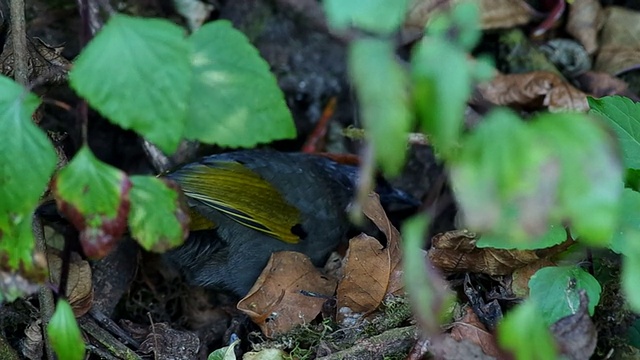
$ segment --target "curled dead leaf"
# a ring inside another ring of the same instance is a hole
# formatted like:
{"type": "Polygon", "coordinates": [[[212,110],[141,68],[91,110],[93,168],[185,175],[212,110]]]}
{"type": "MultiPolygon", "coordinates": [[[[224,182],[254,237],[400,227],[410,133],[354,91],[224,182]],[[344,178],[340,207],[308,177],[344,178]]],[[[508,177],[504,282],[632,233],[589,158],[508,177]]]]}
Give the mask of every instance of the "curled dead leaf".
{"type": "Polygon", "coordinates": [[[295,326],[310,322],[321,312],[323,305],[327,299],[333,296],[336,288],[336,281],[320,273],[306,255],[295,252],[284,251],[273,254],[264,270],[248,294],[237,304],[237,308],[249,316],[253,322],[257,324],[268,338],[290,331],[295,326]]]}
{"type": "Polygon", "coordinates": [[[527,2],[520,0],[482,0],[480,3],[481,25],[482,30],[511,28],[517,26],[527,24],[536,16],[536,12],[527,2]]]}
{"type": "Polygon", "coordinates": [[[640,62],[640,12],[634,11],[620,7],[611,6],[606,8],[604,12],[604,22],[600,36],[601,46],[596,59],[594,70],[603,71],[616,75],[636,67],[640,62]]]}
{"type": "Polygon", "coordinates": [[[465,339],[470,342],[479,346],[486,355],[497,357],[500,355],[494,335],[488,331],[471,308],[467,307],[465,312],[462,318],[454,322],[450,334],[453,339],[459,342],[465,339]]]}
{"type": "MultiPolygon", "coordinates": [[[[93,303],[93,289],[90,264],[87,261],[82,259],[77,253],[72,253],[65,293],[74,313],[75,317],[80,317],[89,311],[93,303]]],[[[59,285],[62,265],[62,260],[57,252],[51,251],[47,253],[47,259],[49,264],[50,274],[50,279],[52,283],[59,285]]]]}
{"type": "Polygon", "coordinates": [[[551,331],[563,355],[568,359],[574,360],[585,359],[589,359],[596,349],[597,339],[597,330],[589,315],[588,308],[588,297],[585,290],[580,290],[580,305],[576,313],[562,318],[554,323],[551,327],[551,331]]]}
{"type": "Polygon", "coordinates": [[[493,80],[478,85],[471,102],[478,104],[490,103],[496,105],[514,106],[530,109],[548,108],[550,112],[567,111],[573,111],[586,112],[589,108],[585,94],[568,83],[555,74],[547,71],[536,71],[522,74],[499,74],[493,80]]]}
{"type": "Polygon", "coordinates": [[[383,232],[387,239],[386,247],[382,246],[381,242],[374,238],[363,234],[350,240],[348,252],[344,260],[344,275],[338,286],[337,293],[338,320],[342,322],[357,319],[377,309],[387,295],[401,295],[404,289],[400,245],[400,233],[391,223],[380,203],[379,196],[374,193],[370,193],[363,203],[362,212],[383,232]]]}
{"type": "Polygon", "coordinates": [[[582,0],[569,2],[569,11],[566,28],[568,33],[578,40],[589,54],[594,54],[598,47],[597,38],[598,32],[602,24],[603,17],[602,12],[602,7],[599,1],[595,0],[582,0]]]}
{"type": "Polygon", "coordinates": [[[356,314],[364,315],[378,308],[385,296],[390,273],[388,254],[378,240],[365,234],[362,234],[350,240],[349,249],[345,258],[345,269],[344,276],[338,285],[337,294],[338,322],[342,323],[347,316],[352,317],[356,314]]]}
{"type": "Polygon", "coordinates": [[[541,259],[550,257],[565,250],[574,243],[570,240],[549,248],[534,250],[512,250],[476,247],[476,235],[465,230],[457,230],[435,235],[432,240],[432,248],[427,252],[432,264],[445,272],[452,273],[484,273],[490,275],[504,275],[511,274],[514,270],[535,262],[541,259]]]}
{"type": "Polygon", "coordinates": [[[629,84],[623,80],[605,72],[599,72],[589,71],[579,76],[574,79],[582,90],[597,98],[612,95],[620,95],[628,97],[636,101],[640,101],[640,98],[629,89],[629,84]]]}

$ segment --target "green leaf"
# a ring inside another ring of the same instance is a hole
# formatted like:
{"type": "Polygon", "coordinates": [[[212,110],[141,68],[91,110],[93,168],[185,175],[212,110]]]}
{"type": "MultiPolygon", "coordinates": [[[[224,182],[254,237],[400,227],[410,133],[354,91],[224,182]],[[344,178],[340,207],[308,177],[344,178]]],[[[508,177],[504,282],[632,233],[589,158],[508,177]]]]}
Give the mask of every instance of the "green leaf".
{"type": "Polygon", "coordinates": [[[471,51],[481,38],[480,24],[479,8],[477,4],[472,2],[462,2],[455,5],[450,11],[434,15],[427,26],[427,35],[433,37],[439,37],[467,51],[471,51]]]}
{"type": "Polygon", "coordinates": [[[632,323],[627,332],[627,337],[629,345],[633,346],[638,349],[640,349],[640,319],[637,319],[632,323]]]}
{"type": "Polygon", "coordinates": [[[374,39],[362,39],[353,43],[349,51],[348,64],[358,97],[364,125],[374,147],[375,157],[385,173],[390,176],[397,175],[404,164],[406,155],[407,137],[412,124],[412,120],[408,103],[407,82],[406,75],[395,57],[392,44],[386,41],[374,39]]]}
{"type": "Polygon", "coordinates": [[[77,59],[69,76],[71,86],[95,108],[103,115],[116,124],[126,129],[133,129],[168,153],[175,151],[183,133],[191,82],[191,66],[189,60],[190,48],[183,29],[167,20],[136,18],[124,15],[114,15],[81,53],[77,59]]]}
{"type": "Polygon", "coordinates": [[[149,251],[163,252],[170,248],[180,245],[187,236],[188,217],[181,207],[177,190],[171,188],[163,181],[157,178],[145,176],[131,176],[133,187],[130,193],[131,203],[131,212],[129,218],[129,223],[133,237],[138,241],[143,248],[149,251]]]}
{"type": "Polygon", "coordinates": [[[640,287],[638,287],[638,274],[640,274],[640,243],[640,233],[636,233],[634,239],[633,250],[627,250],[628,255],[623,256],[621,279],[621,285],[630,308],[636,313],[640,313],[640,287]]]}
{"type": "Polygon", "coordinates": [[[236,360],[235,351],[235,347],[240,343],[240,339],[236,339],[238,340],[233,341],[230,345],[216,350],[209,354],[206,360],[236,360]]]}
{"type": "Polygon", "coordinates": [[[548,150],[539,144],[535,135],[513,112],[502,109],[498,109],[488,114],[485,119],[465,141],[457,158],[451,162],[451,176],[454,190],[464,216],[465,225],[475,231],[489,235],[493,234],[512,242],[511,246],[500,246],[510,248],[531,246],[538,247],[535,243],[525,241],[530,235],[541,236],[548,227],[549,213],[554,203],[554,189],[557,185],[557,169],[554,163],[549,161],[548,150]]]}
{"type": "Polygon", "coordinates": [[[59,359],[72,360],[83,360],[85,353],[85,345],[82,338],[81,333],[71,308],[67,301],[61,299],[57,301],[56,309],[47,327],[47,333],[50,342],[59,359]]]}
{"type": "Polygon", "coordinates": [[[266,61],[261,58],[256,48],[250,44],[245,35],[233,28],[228,21],[215,21],[205,25],[188,38],[192,46],[191,62],[194,73],[185,133],[187,138],[229,147],[251,147],[258,144],[297,136],[292,117],[277,82],[266,61]]]}
{"type": "Polygon", "coordinates": [[[416,216],[405,221],[402,228],[403,242],[403,254],[404,282],[412,303],[416,317],[428,336],[439,333],[441,320],[445,317],[451,305],[455,299],[448,289],[441,276],[429,262],[424,254],[423,247],[429,220],[423,216],[416,216]]]}
{"type": "Polygon", "coordinates": [[[599,115],[608,121],[616,133],[619,142],[622,148],[625,167],[636,169],[640,169],[640,105],[627,98],[619,96],[608,96],[598,99],[588,97],[588,102],[591,109],[590,113],[599,115]]]}
{"type": "Polygon", "coordinates": [[[0,75],[0,126],[1,130],[0,135],[0,250],[8,250],[9,266],[16,268],[21,260],[30,263],[33,241],[30,226],[32,213],[45,189],[55,167],[57,159],[53,147],[46,136],[32,121],[31,116],[40,103],[39,98],[8,78],[0,75]],[[25,230],[30,234],[22,234],[25,230]]]}
{"type": "Polygon", "coordinates": [[[451,162],[452,182],[467,225],[472,230],[506,239],[511,239],[515,248],[526,246],[537,248],[537,244],[523,244],[526,240],[544,233],[550,224],[569,222],[572,230],[583,240],[595,245],[606,245],[616,228],[620,194],[622,190],[622,171],[611,140],[602,128],[588,116],[581,114],[545,114],[525,124],[514,114],[505,110],[493,111],[465,140],[460,152],[451,162]]]}
{"type": "Polygon", "coordinates": [[[352,26],[364,30],[381,34],[389,34],[398,30],[403,22],[405,17],[409,0],[352,0],[348,1],[336,0],[323,0],[324,7],[330,26],[339,30],[343,30],[352,26]]]}
{"type": "Polygon", "coordinates": [[[583,114],[558,113],[540,115],[532,124],[533,128],[538,134],[539,142],[544,143],[551,151],[552,159],[559,162],[560,176],[561,180],[558,189],[558,204],[556,210],[556,220],[569,220],[573,229],[583,241],[602,246],[609,242],[616,226],[623,181],[623,173],[617,152],[609,135],[594,119],[583,114]]]}
{"type": "Polygon", "coordinates": [[[509,312],[498,326],[498,342],[503,347],[511,351],[517,360],[540,360],[557,359],[557,351],[553,337],[547,326],[544,322],[536,305],[532,301],[527,301],[509,312]]]}
{"type": "Polygon", "coordinates": [[[423,131],[427,133],[439,153],[446,158],[452,158],[456,149],[459,145],[458,141],[461,135],[467,98],[471,95],[472,85],[472,80],[476,72],[468,60],[468,54],[445,39],[436,37],[434,38],[424,38],[417,46],[412,56],[411,61],[413,88],[413,99],[423,131]]]}
{"type": "Polygon", "coordinates": [[[541,236],[532,238],[530,241],[519,243],[521,242],[514,242],[513,239],[496,236],[492,234],[486,235],[484,233],[476,243],[477,248],[486,248],[484,247],[503,249],[513,249],[524,250],[543,249],[557,245],[567,240],[567,234],[564,227],[556,224],[557,225],[550,225],[548,231],[541,236]]]}
{"type": "Polygon", "coordinates": [[[598,303],[600,298],[601,287],[597,280],[590,274],[579,267],[573,266],[563,266],[559,267],[546,267],[539,270],[532,276],[529,282],[530,296],[542,313],[543,320],[549,325],[566,316],[571,315],[577,312],[580,304],[579,293],[579,289],[584,289],[587,293],[589,300],[589,313],[593,315],[595,307],[598,303]]]}
{"type": "Polygon", "coordinates": [[[53,189],[60,208],[67,218],[80,232],[80,238],[85,254],[92,258],[99,258],[105,256],[113,247],[126,229],[126,219],[129,209],[129,191],[131,184],[127,176],[121,171],[102,162],[95,157],[86,145],[81,148],[68,165],[59,172],[53,184],[53,189]]]}
{"type": "Polygon", "coordinates": [[[630,255],[635,251],[635,244],[640,240],[640,193],[629,189],[624,189],[622,193],[620,210],[618,219],[619,221],[617,229],[614,233],[609,248],[614,251],[621,254],[630,255]]]}

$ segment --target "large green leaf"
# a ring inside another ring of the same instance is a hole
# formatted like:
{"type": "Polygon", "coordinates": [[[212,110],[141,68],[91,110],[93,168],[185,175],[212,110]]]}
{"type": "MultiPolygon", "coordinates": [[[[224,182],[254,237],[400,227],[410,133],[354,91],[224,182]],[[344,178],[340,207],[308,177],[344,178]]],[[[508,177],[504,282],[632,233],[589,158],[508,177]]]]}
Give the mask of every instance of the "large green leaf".
{"type": "Polygon", "coordinates": [[[622,148],[624,162],[626,167],[636,169],[640,169],[640,105],[627,98],[619,96],[609,96],[598,99],[589,97],[588,101],[591,109],[591,113],[598,114],[609,122],[616,133],[619,142],[622,148]]]}
{"type": "MultiPolygon", "coordinates": [[[[554,203],[555,195],[554,189],[558,182],[556,165],[548,160],[548,150],[537,143],[537,138],[523,122],[512,112],[505,110],[496,110],[487,115],[485,119],[466,140],[459,155],[450,167],[453,186],[464,215],[465,225],[475,231],[494,233],[515,243],[522,243],[530,235],[542,235],[548,228],[549,213],[554,203]]],[[[519,247],[514,245],[507,248],[519,247]]]]}
{"type": "Polygon", "coordinates": [[[412,124],[412,119],[408,104],[407,81],[406,75],[402,68],[395,58],[391,42],[375,39],[363,39],[353,43],[349,53],[349,68],[356,90],[364,124],[373,144],[376,158],[385,173],[392,176],[397,174],[403,166],[406,153],[407,136],[412,124]]]}
{"type": "Polygon", "coordinates": [[[622,189],[622,170],[612,142],[607,133],[591,118],[582,114],[545,114],[528,123],[522,121],[513,113],[500,110],[491,113],[464,141],[460,152],[451,163],[452,182],[467,225],[474,231],[492,233],[500,238],[509,239],[514,243],[543,234],[551,224],[569,222],[573,231],[582,239],[596,245],[604,246],[609,242],[617,224],[619,200],[622,189]]]}
{"type": "Polygon", "coordinates": [[[589,313],[593,315],[594,310],[600,299],[601,287],[597,280],[590,274],[579,267],[573,266],[556,266],[552,267],[546,267],[539,270],[532,276],[529,282],[530,293],[530,297],[542,312],[543,320],[549,325],[566,316],[576,313],[580,305],[579,290],[582,289],[586,290],[589,300],[589,313]]]}
{"type": "Polygon", "coordinates": [[[175,151],[183,133],[191,82],[191,66],[189,61],[190,47],[185,38],[185,31],[168,20],[136,18],[124,15],[114,15],[77,58],[69,77],[71,86],[105,117],[124,128],[134,130],[167,152],[175,151]]]}
{"type": "Polygon", "coordinates": [[[47,137],[32,121],[31,116],[39,104],[39,99],[21,86],[4,76],[0,76],[0,153],[0,251],[4,250],[8,252],[10,266],[15,268],[22,259],[30,263],[33,240],[30,231],[31,217],[40,197],[43,193],[56,164],[55,152],[47,137]]]}
{"type": "Polygon", "coordinates": [[[290,112],[286,105],[283,95],[266,61],[261,58],[256,48],[251,45],[245,35],[234,29],[228,21],[215,21],[205,25],[189,38],[192,48],[191,62],[194,73],[185,133],[185,137],[229,147],[251,147],[258,143],[264,143],[276,140],[295,137],[296,131],[290,112]]]}
{"type": "Polygon", "coordinates": [[[561,180],[557,190],[558,202],[555,213],[563,220],[570,220],[572,229],[581,239],[595,245],[607,245],[617,225],[617,218],[623,181],[623,175],[621,163],[613,142],[608,133],[591,117],[576,113],[541,114],[532,124],[534,130],[538,134],[539,142],[551,150],[551,159],[558,162],[561,180]]]}

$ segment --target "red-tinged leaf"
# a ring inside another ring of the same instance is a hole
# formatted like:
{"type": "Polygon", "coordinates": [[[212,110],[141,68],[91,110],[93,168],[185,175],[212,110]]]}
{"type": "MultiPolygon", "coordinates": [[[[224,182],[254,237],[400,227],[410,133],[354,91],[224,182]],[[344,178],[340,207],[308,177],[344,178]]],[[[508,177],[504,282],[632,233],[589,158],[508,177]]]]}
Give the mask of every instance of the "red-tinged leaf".
{"type": "Polygon", "coordinates": [[[126,221],[130,208],[129,195],[131,183],[128,177],[121,171],[99,161],[91,152],[89,148],[85,146],[76,155],[69,165],[60,171],[52,185],[58,206],[65,215],[80,233],[80,239],[85,255],[91,258],[100,258],[108,254],[126,230],[126,221]]]}
{"type": "Polygon", "coordinates": [[[133,176],[131,179],[133,186],[131,193],[131,213],[129,217],[129,224],[134,238],[147,250],[159,252],[163,252],[182,243],[187,238],[189,227],[189,218],[187,214],[186,203],[180,198],[177,184],[172,181],[146,176],[133,176]]]}

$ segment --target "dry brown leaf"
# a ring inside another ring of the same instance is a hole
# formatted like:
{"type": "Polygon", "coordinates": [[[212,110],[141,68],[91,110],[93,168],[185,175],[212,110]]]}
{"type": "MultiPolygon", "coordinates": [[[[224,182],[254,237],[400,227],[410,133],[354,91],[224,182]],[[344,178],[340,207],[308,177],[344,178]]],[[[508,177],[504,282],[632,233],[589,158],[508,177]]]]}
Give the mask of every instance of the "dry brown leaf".
{"type": "Polygon", "coordinates": [[[608,45],[603,44],[599,51],[594,69],[599,71],[603,71],[615,75],[619,75],[636,68],[640,61],[640,46],[608,45]]]}
{"type": "Polygon", "coordinates": [[[363,213],[384,233],[387,238],[387,247],[386,247],[388,258],[390,273],[386,293],[393,295],[399,295],[403,292],[404,286],[402,278],[403,274],[402,265],[402,257],[400,247],[400,241],[401,237],[400,233],[392,224],[380,203],[379,196],[374,193],[370,193],[368,201],[363,204],[363,213]]]}
{"type": "Polygon", "coordinates": [[[580,111],[585,112],[589,109],[585,94],[560,78],[557,74],[546,71],[536,71],[522,74],[499,74],[492,81],[479,84],[476,88],[476,93],[471,101],[478,104],[489,103],[497,105],[516,106],[534,109],[545,107],[551,112],[566,111],[580,111]]]}
{"type": "Polygon", "coordinates": [[[600,71],[604,71],[616,75],[626,71],[637,65],[640,61],[640,12],[630,10],[625,8],[612,6],[605,9],[604,14],[605,18],[600,37],[601,45],[600,50],[597,56],[594,69],[600,71]]]}
{"type": "Polygon", "coordinates": [[[434,358],[438,360],[465,360],[469,359],[480,360],[494,360],[497,358],[486,354],[485,354],[479,346],[466,339],[463,339],[459,341],[454,340],[451,336],[447,336],[437,343],[433,343],[432,346],[431,352],[435,353],[434,358]]]}
{"type": "Polygon", "coordinates": [[[147,335],[140,345],[138,351],[143,354],[153,354],[155,359],[195,359],[201,342],[195,333],[188,331],[181,331],[173,329],[166,323],[157,323],[149,326],[147,335]]]}
{"type": "Polygon", "coordinates": [[[301,253],[285,251],[272,254],[269,262],[247,296],[237,304],[237,308],[249,316],[261,329],[265,336],[270,337],[284,333],[298,325],[310,322],[319,314],[326,299],[334,294],[336,287],[336,281],[325,276],[318,271],[307,256],[301,253]]]}
{"type": "Polygon", "coordinates": [[[529,286],[528,284],[530,279],[539,269],[550,266],[555,266],[555,263],[547,259],[543,259],[527,265],[521,268],[514,270],[511,277],[511,292],[515,295],[520,298],[525,298],[529,296],[529,286]]]}
{"type": "Polygon", "coordinates": [[[608,73],[604,72],[598,72],[590,71],[576,77],[574,80],[578,82],[578,86],[584,91],[597,98],[612,95],[620,95],[628,97],[638,101],[638,96],[629,90],[629,86],[627,82],[608,73]]]}
{"type": "Polygon", "coordinates": [[[485,30],[504,28],[509,28],[529,23],[533,19],[536,14],[535,10],[528,5],[525,1],[519,0],[480,0],[481,28],[485,30]]]}
{"type": "MultiPolygon", "coordinates": [[[[532,20],[537,12],[532,8],[523,0],[480,0],[481,29],[485,30],[503,28],[509,28],[526,24],[532,20]]],[[[405,30],[412,29],[416,29],[422,31],[430,18],[436,11],[450,7],[457,0],[413,0],[410,4],[406,19],[404,26],[405,30]]]]}
{"type": "Polygon", "coordinates": [[[41,360],[43,357],[43,347],[44,349],[43,333],[41,325],[41,319],[37,319],[29,324],[24,331],[25,337],[21,342],[22,354],[25,358],[32,360],[41,360]]]}
{"type": "MultiPolygon", "coordinates": [[[[80,317],[90,310],[93,303],[93,288],[91,274],[91,269],[89,263],[81,258],[77,253],[72,253],[70,262],[66,288],[65,293],[74,313],[75,317],[80,317]]],[[[60,283],[60,277],[62,264],[62,260],[57,253],[50,251],[47,255],[47,260],[49,265],[51,282],[57,285],[60,283]]]]}
{"type": "Polygon", "coordinates": [[[454,340],[459,341],[465,339],[479,346],[485,354],[496,357],[500,355],[494,335],[490,333],[480,321],[478,317],[474,312],[472,308],[468,307],[462,319],[454,322],[450,334],[454,340]]]}
{"type": "Polygon", "coordinates": [[[340,322],[355,320],[377,309],[387,295],[401,295],[404,288],[400,244],[400,233],[391,223],[380,203],[379,196],[375,193],[370,193],[363,203],[362,208],[364,215],[372,221],[385,235],[387,239],[387,246],[383,247],[379,241],[369,236],[362,234],[350,241],[348,253],[344,260],[344,275],[337,289],[337,297],[338,317],[340,322]]]}
{"type": "Polygon", "coordinates": [[[551,331],[564,356],[568,359],[574,360],[589,359],[595,350],[597,342],[597,330],[588,313],[588,297],[585,290],[580,290],[580,305],[578,311],[574,314],[562,318],[551,326],[551,331]]]}
{"type": "Polygon", "coordinates": [[[434,236],[432,240],[432,247],[428,252],[429,258],[435,266],[445,272],[454,273],[462,273],[466,272],[477,273],[484,273],[490,275],[504,275],[511,274],[514,270],[535,262],[543,258],[550,257],[566,249],[574,243],[570,240],[546,249],[530,250],[512,250],[488,248],[477,248],[475,235],[465,230],[455,230],[434,236]]]}
{"type": "Polygon", "coordinates": [[[337,294],[338,322],[342,323],[346,317],[355,314],[359,316],[369,313],[378,308],[385,296],[390,274],[388,253],[378,240],[365,234],[362,234],[350,240],[349,247],[345,260],[344,276],[338,285],[337,294]]]}
{"type": "Polygon", "coordinates": [[[578,40],[589,54],[594,54],[598,47],[597,36],[603,19],[602,8],[598,0],[582,0],[578,1],[574,1],[569,4],[569,11],[566,29],[568,33],[578,40]]]}

